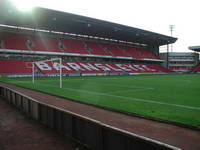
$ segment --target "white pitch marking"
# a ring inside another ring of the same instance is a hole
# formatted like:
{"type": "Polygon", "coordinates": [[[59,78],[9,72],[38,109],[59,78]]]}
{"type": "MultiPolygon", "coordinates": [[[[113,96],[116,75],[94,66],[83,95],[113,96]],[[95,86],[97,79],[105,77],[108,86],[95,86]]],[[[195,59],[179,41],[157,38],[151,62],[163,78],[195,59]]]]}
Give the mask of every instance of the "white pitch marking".
{"type": "MultiPolygon", "coordinates": [[[[103,83],[104,85],[113,86],[122,87],[131,88],[132,87],[146,89],[153,89],[155,88],[149,87],[145,87],[130,85],[131,86],[126,86],[114,83],[103,83]]],[[[77,80],[75,81],[80,80],[93,80],[91,79],[63,79],[63,82],[67,81],[68,82],[73,82],[73,80],[77,80]]],[[[40,80],[36,80],[42,82],[56,81],[58,80],[46,80],[38,79],[40,80]]],[[[30,81],[14,81],[17,82],[22,82],[23,83],[24,82],[25,83],[30,81]]],[[[98,83],[91,82],[88,84],[93,84],[98,85],[98,83]]],[[[101,79],[103,79],[102,77],[101,79]]]]}
{"type": "MultiPolygon", "coordinates": [[[[115,95],[103,93],[88,91],[89,90],[84,90],[69,88],[61,88],[64,89],[72,91],[76,91],[85,93],[98,95],[102,95],[110,97],[120,98],[123,99],[132,100],[138,102],[150,103],[155,104],[165,105],[169,106],[173,106],[187,109],[196,110],[200,110],[200,107],[184,106],[186,105],[172,104],[163,102],[159,102],[151,100],[141,99],[137,98],[127,97],[115,95]]],[[[40,85],[48,87],[58,88],[59,87],[49,85],[45,85],[41,84],[40,85]]]]}
{"type": "Polygon", "coordinates": [[[123,90],[119,91],[121,90],[117,91],[109,92],[106,94],[111,94],[120,93],[133,92],[141,91],[154,90],[154,88],[144,88],[142,89],[133,89],[127,90],[123,90]]]}

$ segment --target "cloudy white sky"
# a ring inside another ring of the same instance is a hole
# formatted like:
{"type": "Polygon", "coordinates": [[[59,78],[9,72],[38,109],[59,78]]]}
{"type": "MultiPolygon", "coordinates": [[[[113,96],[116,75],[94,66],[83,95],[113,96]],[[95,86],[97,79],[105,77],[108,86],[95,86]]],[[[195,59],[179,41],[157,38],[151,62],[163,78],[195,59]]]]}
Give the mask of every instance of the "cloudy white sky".
{"type": "Polygon", "coordinates": [[[67,12],[86,16],[104,20],[122,24],[159,33],[167,35],[170,35],[169,25],[174,25],[175,27],[173,32],[173,36],[178,38],[178,40],[173,47],[173,51],[179,52],[184,51],[188,51],[188,46],[196,45],[200,45],[200,22],[199,18],[200,12],[199,13],[200,0],[166,0],[168,1],[160,0],[98,0],[19,0],[12,0],[17,2],[22,7],[31,5],[44,7],[48,8],[67,12]]]}

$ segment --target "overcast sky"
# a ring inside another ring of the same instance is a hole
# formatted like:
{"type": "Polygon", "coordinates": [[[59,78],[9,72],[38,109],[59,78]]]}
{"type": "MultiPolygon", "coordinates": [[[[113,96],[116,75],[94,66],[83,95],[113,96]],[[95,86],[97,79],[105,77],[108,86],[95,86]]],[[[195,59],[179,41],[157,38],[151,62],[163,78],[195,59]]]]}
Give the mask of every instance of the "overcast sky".
{"type": "Polygon", "coordinates": [[[19,0],[13,0],[19,2],[17,3],[23,7],[31,4],[34,5],[44,7],[67,12],[86,16],[104,20],[122,24],[127,25],[138,28],[163,34],[170,35],[169,25],[174,25],[175,27],[173,32],[173,36],[178,38],[178,40],[173,47],[173,51],[179,52],[184,51],[188,51],[188,46],[200,45],[200,11],[199,13],[200,0],[136,0],[138,1],[132,0],[19,0]],[[24,2],[29,2],[26,4],[21,4],[24,2]]]}

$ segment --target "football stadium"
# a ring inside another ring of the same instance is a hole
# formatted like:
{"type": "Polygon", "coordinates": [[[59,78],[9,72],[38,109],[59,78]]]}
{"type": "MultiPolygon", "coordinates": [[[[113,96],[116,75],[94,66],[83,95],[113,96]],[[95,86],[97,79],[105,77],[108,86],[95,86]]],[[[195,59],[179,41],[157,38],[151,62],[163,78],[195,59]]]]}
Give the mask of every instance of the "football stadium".
{"type": "MultiPolygon", "coordinates": [[[[165,60],[161,59],[159,53],[159,48],[166,45],[169,52],[169,45],[175,43],[178,38],[106,21],[88,17],[50,9],[38,7],[34,8],[31,13],[25,13],[17,9],[6,0],[0,2],[0,98],[16,108],[12,108],[23,113],[23,115],[67,138],[77,145],[75,149],[120,150],[130,150],[134,149],[141,150],[200,150],[200,130],[200,65],[199,63],[189,71],[182,73],[176,73],[168,67],[164,66],[165,60]]],[[[188,47],[195,52],[198,53],[200,49],[198,46],[188,47]]],[[[0,128],[3,123],[0,117],[0,128]]]]}

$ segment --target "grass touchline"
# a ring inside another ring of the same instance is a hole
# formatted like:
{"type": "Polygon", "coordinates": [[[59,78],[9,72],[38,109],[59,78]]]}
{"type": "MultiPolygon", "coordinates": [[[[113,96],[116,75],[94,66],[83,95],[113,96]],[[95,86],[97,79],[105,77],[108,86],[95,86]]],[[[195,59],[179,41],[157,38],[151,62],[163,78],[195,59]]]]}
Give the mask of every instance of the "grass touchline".
{"type": "Polygon", "coordinates": [[[121,112],[126,112],[131,114],[136,114],[148,117],[158,118],[164,120],[172,121],[194,126],[200,128],[200,99],[199,101],[200,93],[200,75],[138,75],[136,76],[108,76],[86,77],[63,77],[63,87],[61,90],[59,87],[59,82],[56,77],[52,78],[51,77],[45,78],[36,78],[36,81],[34,85],[31,82],[30,78],[14,78],[0,79],[0,80],[14,84],[24,87],[33,89],[47,93],[52,94],[70,99],[81,102],[99,106],[113,110],[117,110],[121,112]]]}

